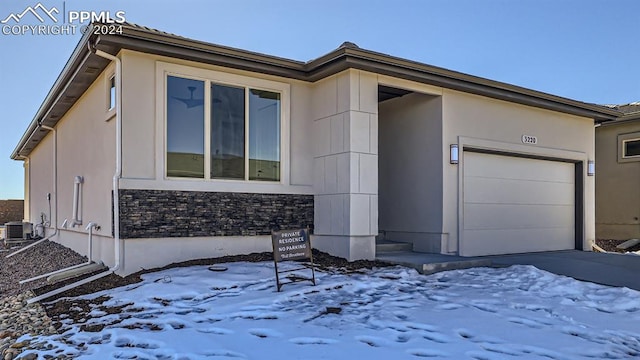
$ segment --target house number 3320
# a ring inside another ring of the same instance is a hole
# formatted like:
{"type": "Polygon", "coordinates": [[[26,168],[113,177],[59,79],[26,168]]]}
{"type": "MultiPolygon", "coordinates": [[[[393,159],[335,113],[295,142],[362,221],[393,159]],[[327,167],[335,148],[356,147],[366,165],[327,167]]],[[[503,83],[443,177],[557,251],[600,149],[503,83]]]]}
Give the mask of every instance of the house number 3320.
{"type": "Polygon", "coordinates": [[[523,144],[537,144],[538,141],[536,136],[528,135],[522,135],[521,139],[523,144]]]}

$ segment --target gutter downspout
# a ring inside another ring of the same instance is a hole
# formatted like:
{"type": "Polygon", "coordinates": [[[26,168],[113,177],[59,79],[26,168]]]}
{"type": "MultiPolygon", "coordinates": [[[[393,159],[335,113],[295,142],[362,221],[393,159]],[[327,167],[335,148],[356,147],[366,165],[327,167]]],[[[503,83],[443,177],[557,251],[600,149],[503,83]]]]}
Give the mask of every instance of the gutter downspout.
{"type": "Polygon", "coordinates": [[[116,96],[116,162],[115,171],[113,177],[112,193],[113,197],[113,228],[115,264],[108,272],[115,272],[120,268],[121,262],[121,253],[120,248],[121,244],[120,233],[119,208],[119,181],[122,175],[122,134],[121,130],[122,126],[122,65],[121,60],[117,57],[95,48],[95,45],[88,41],[88,46],[90,51],[99,56],[112,61],[116,64],[115,74],[116,96]]]}
{"type": "Polygon", "coordinates": [[[121,266],[120,236],[119,209],[119,183],[122,173],[122,153],[121,149],[122,137],[121,131],[122,123],[122,65],[121,60],[117,57],[95,48],[95,45],[88,41],[87,44],[89,51],[99,56],[112,61],[116,64],[115,74],[116,92],[116,162],[115,171],[113,177],[113,225],[114,249],[115,262],[114,266],[103,272],[52,291],[30,299],[26,302],[29,304],[48,298],[52,296],[104,277],[116,272],[121,266]]]}
{"type": "Polygon", "coordinates": [[[53,143],[54,151],[53,158],[54,156],[53,167],[53,182],[55,217],[55,221],[52,219],[48,219],[54,224],[55,234],[58,230],[57,220],[58,222],[58,199],[57,194],[58,190],[57,177],[57,131],[55,128],[45,125],[40,122],[38,127],[51,131],[53,134],[53,143]]]}

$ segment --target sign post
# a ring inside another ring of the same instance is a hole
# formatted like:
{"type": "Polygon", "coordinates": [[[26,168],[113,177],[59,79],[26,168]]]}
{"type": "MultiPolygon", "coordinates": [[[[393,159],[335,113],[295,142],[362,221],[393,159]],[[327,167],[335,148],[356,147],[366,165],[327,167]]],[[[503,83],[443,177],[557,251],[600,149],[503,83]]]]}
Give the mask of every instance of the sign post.
{"type": "Polygon", "coordinates": [[[312,252],[309,233],[309,229],[298,229],[296,230],[285,230],[272,232],[272,241],[276,278],[278,293],[284,284],[303,281],[310,281],[316,286],[312,252]],[[278,262],[287,261],[292,261],[296,260],[309,260],[311,264],[311,278],[295,276],[286,278],[290,281],[284,283],[280,281],[280,274],[283,273],[308,269],[304,267],[280,271],[278,269],[278,262]]]}

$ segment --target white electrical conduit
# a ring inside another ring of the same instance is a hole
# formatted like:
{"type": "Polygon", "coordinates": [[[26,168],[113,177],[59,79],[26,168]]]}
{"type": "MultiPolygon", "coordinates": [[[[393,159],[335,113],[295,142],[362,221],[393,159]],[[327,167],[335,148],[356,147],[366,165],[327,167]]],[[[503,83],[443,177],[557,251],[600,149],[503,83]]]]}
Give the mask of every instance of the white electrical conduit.
{"type": "Polygon", "coordinates": [[[99,56],[112,61],[116,64],[115,76],[116,88],[116,167],[113,179],[113,217],[114,249],[115,265],[106,271],[95,275],[33,298],[28,300],[27,303],[31,304],[93,281],[112,274],[120,268],[121,261],[120,244],[120,237],[119,230],[120,226],[119,219],[119,180],[122,174],[121,159],[121,146],[122,136],[121,132],[122,120],[122,83],[121,79],[122,67],[121,60],[115,56],[94,48],[89,41],[88,46],[89,50],[99,56]]]}
{"type": "Polygon", "coordinates": [[[65,268],[48,273],[40,275],[27,279],[19,281],[19,284],[22,284],[48,277],[52,275],[60,274],[65,272],[89,265],[93,263],[92,257],[93,239],[92,240],[93,234],[93,229],[97,227],[97,224],[90,222],[85,229],[89,231],[88,240],[88,261],[80,264],[75,265],[65,268]]]}

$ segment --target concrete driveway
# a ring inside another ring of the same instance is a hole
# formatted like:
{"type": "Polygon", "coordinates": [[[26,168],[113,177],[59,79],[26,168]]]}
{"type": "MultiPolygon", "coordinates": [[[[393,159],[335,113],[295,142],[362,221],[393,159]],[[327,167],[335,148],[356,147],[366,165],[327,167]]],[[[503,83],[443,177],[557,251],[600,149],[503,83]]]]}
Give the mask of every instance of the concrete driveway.
{"type": "Polygon", "coordinates": [[[442,271],[483,266],[504,267],[518,264],[523,265],[532,265],[542,270],[557,274],[571,277],[576,279],[605,285],[630,288],[640,291],[640,256],[609,253],[602,253],[572,250],[560,251],[502,255],[478,257],[464,257],[436,254],[431,254],[402,251],[379,254],[376,259],[415,268],[422,273],[427,274],[442,271]]]}
{"type": "Polygon", "coordinates": [[[605,285],[630,288],[640,291],[640,256],[609,253],[601,253],[572,250],[560,251],[520,254],[488,256],[483,258],[490,259],[493,266],[508,266],[518,264],[532,265],[540,269],[560,275],[570,276],[576,279],[605,285]]]}

